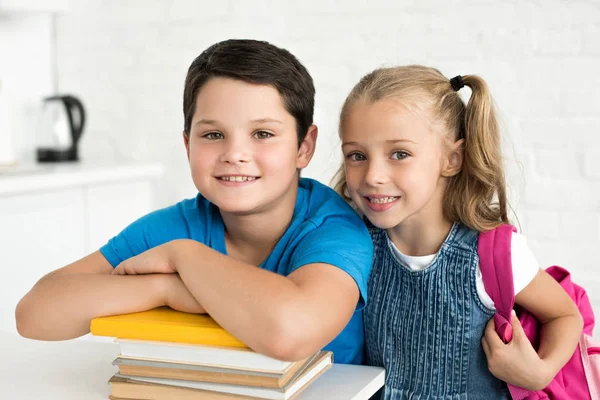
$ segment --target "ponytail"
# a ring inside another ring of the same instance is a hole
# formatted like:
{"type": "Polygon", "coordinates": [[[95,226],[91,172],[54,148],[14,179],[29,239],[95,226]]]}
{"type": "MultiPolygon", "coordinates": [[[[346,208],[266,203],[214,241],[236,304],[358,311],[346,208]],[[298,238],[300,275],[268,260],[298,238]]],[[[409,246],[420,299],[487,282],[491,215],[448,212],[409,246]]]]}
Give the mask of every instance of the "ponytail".
{"type": "Polygon", "coordinates": [[[503,223],[508,223],[506,191],[499,129],[492,100],[486,82],[475,74],[462,77],[463,84],[471,89],[472,93],[467,105],[463,109],[459,118],[458,125],[459,133],[458,138],[465,138],[463,167],[460,173],[450,179],[445,195],[444,210],[447,216],[454,221],[459,221],[478,231],[485,231],[493,229],[503,223]]]}

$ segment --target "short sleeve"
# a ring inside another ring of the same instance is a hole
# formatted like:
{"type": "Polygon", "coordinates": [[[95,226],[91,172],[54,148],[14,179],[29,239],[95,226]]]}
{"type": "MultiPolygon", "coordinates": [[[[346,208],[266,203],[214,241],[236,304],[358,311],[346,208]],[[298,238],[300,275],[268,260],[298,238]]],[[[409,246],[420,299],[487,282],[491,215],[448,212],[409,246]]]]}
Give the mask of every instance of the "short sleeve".
{"type": "Polygon", "coordinates": [[[367,300],[367,281],[371,268],[373,256],[373,246],[371,238],[365,225],[357,218],[358,224],[350,220],[332,219],[317,227],[305,236],[297,246],[291,259],[290,273],[305,265],[315,263],[323,263],[332,265],[341,269],[350,275],[356,283],[360,292],[360,297],[357,310],[363,309],[367,300]]]}
{"type": "Polygon", "coordinates": [[[178,206],[176,205],[152,212],[140,218],[132,223],[101,247],[100,251],[112,266],[114,269],[123,261],[139,254],[149,249],[160,245],[172,240],[189,237],[185,222],[178,206]]]}
{"type": "MultiPolygon", "coordinates": [[[[539,269],[539,265],[528,245],[525,236],[514,232],[511,239],[511,258],[513,273],[513,283],[515,296],[527,286],[535,277],[539,269]]],[[[491,309],[494,309],[494,302],[485,290],[480,266],[478,265],[476,276],[476,289],[480,299],[485,306],[491,309]]]]}
{"type": "Polygon", "coordinates": [[[539,270],[539,264],[533,253],[529,247],[525,236],[514,232],[512,236],[511,247],[513,272],[514,288],[515,296],[526,287],[534,278],[539,270]]]}

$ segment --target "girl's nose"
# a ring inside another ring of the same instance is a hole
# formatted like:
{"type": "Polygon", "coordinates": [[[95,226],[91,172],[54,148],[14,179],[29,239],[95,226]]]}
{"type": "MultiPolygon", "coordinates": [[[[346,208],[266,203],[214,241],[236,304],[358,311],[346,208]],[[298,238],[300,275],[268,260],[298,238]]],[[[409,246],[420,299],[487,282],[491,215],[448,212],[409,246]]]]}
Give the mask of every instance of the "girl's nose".
{"type": "Polygon", "coordinates": [[[370,161],[367,167],[367,170],[364,179],[366,184],[370,186],[377,186],[382,185],[388,182],[388,177],[387,170],[384,166],[379,163],[375,161],[370,161]]]}

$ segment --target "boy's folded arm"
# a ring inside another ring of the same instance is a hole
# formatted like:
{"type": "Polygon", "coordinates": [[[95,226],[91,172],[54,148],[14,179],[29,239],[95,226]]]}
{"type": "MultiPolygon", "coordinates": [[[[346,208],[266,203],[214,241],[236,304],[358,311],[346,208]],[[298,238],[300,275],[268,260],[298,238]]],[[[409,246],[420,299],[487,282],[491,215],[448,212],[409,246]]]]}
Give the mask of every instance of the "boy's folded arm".
{"type": "Polygon", "coordinates": [[[100,316],[140,311],[164,305],[165,301],[163,294],[164,280],[172,277],[164,275],[124,276],[111,275],[113,268],[100,252],[95,252],[71,264],[52,272],[41,278],[27,294],[18,303],[15,313],[17,329],[22,336],[41,340],[61,340],[74,338],[88,333],[91,319],[100,316]]]}
{"type": "Polygon", "coordinates": [[[321,263],[307,264],[285,277],[236,260],[215,251],[199,243],[191,241],[180,241],[172,248],[174,265],[186,286],[197,300],[216,321],[254,350],[278,359],[295,360],[304,358],[325,346],[339,334],[350,320],[356,308],[360,296],[357,284],[348,273],[334,266],[321,263]]]}

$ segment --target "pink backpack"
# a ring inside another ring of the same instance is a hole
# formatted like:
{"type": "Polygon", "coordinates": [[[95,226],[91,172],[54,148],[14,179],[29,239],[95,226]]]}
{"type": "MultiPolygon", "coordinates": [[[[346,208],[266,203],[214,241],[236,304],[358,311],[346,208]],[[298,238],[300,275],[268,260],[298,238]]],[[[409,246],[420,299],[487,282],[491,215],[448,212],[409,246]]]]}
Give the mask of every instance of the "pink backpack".
{"type": "MultiPolygon", "coordinates": [[[[512,398],[520,400],[555,399],[600,400],[600,344],[591,337],[594,324],[594,315],[587,295],[584,289],[572,282],[568,271],[558,266],[552,266],[546,270],[567,292],[576,304],[584,320],[584,326],[579,345],[571,359],[558,373],[547,387],[540,391],[530,391],[516,386],[508,385],[512,398]]],[[[494,302],[497,311],[494,317],[497,332],[504,342],[508,343],[512,338],[511,313],[514,306],[514,292],[511,259],[511,238],[516,229],[510,225],[503,225],[491,231],[480,233],[478,241],[478,254],[484,284],[486,291],[494,302]]],[[[540,324],[533,315],[517,306],[517,315],[527,337],[537,350],[540,331],[540,324]]]]}

